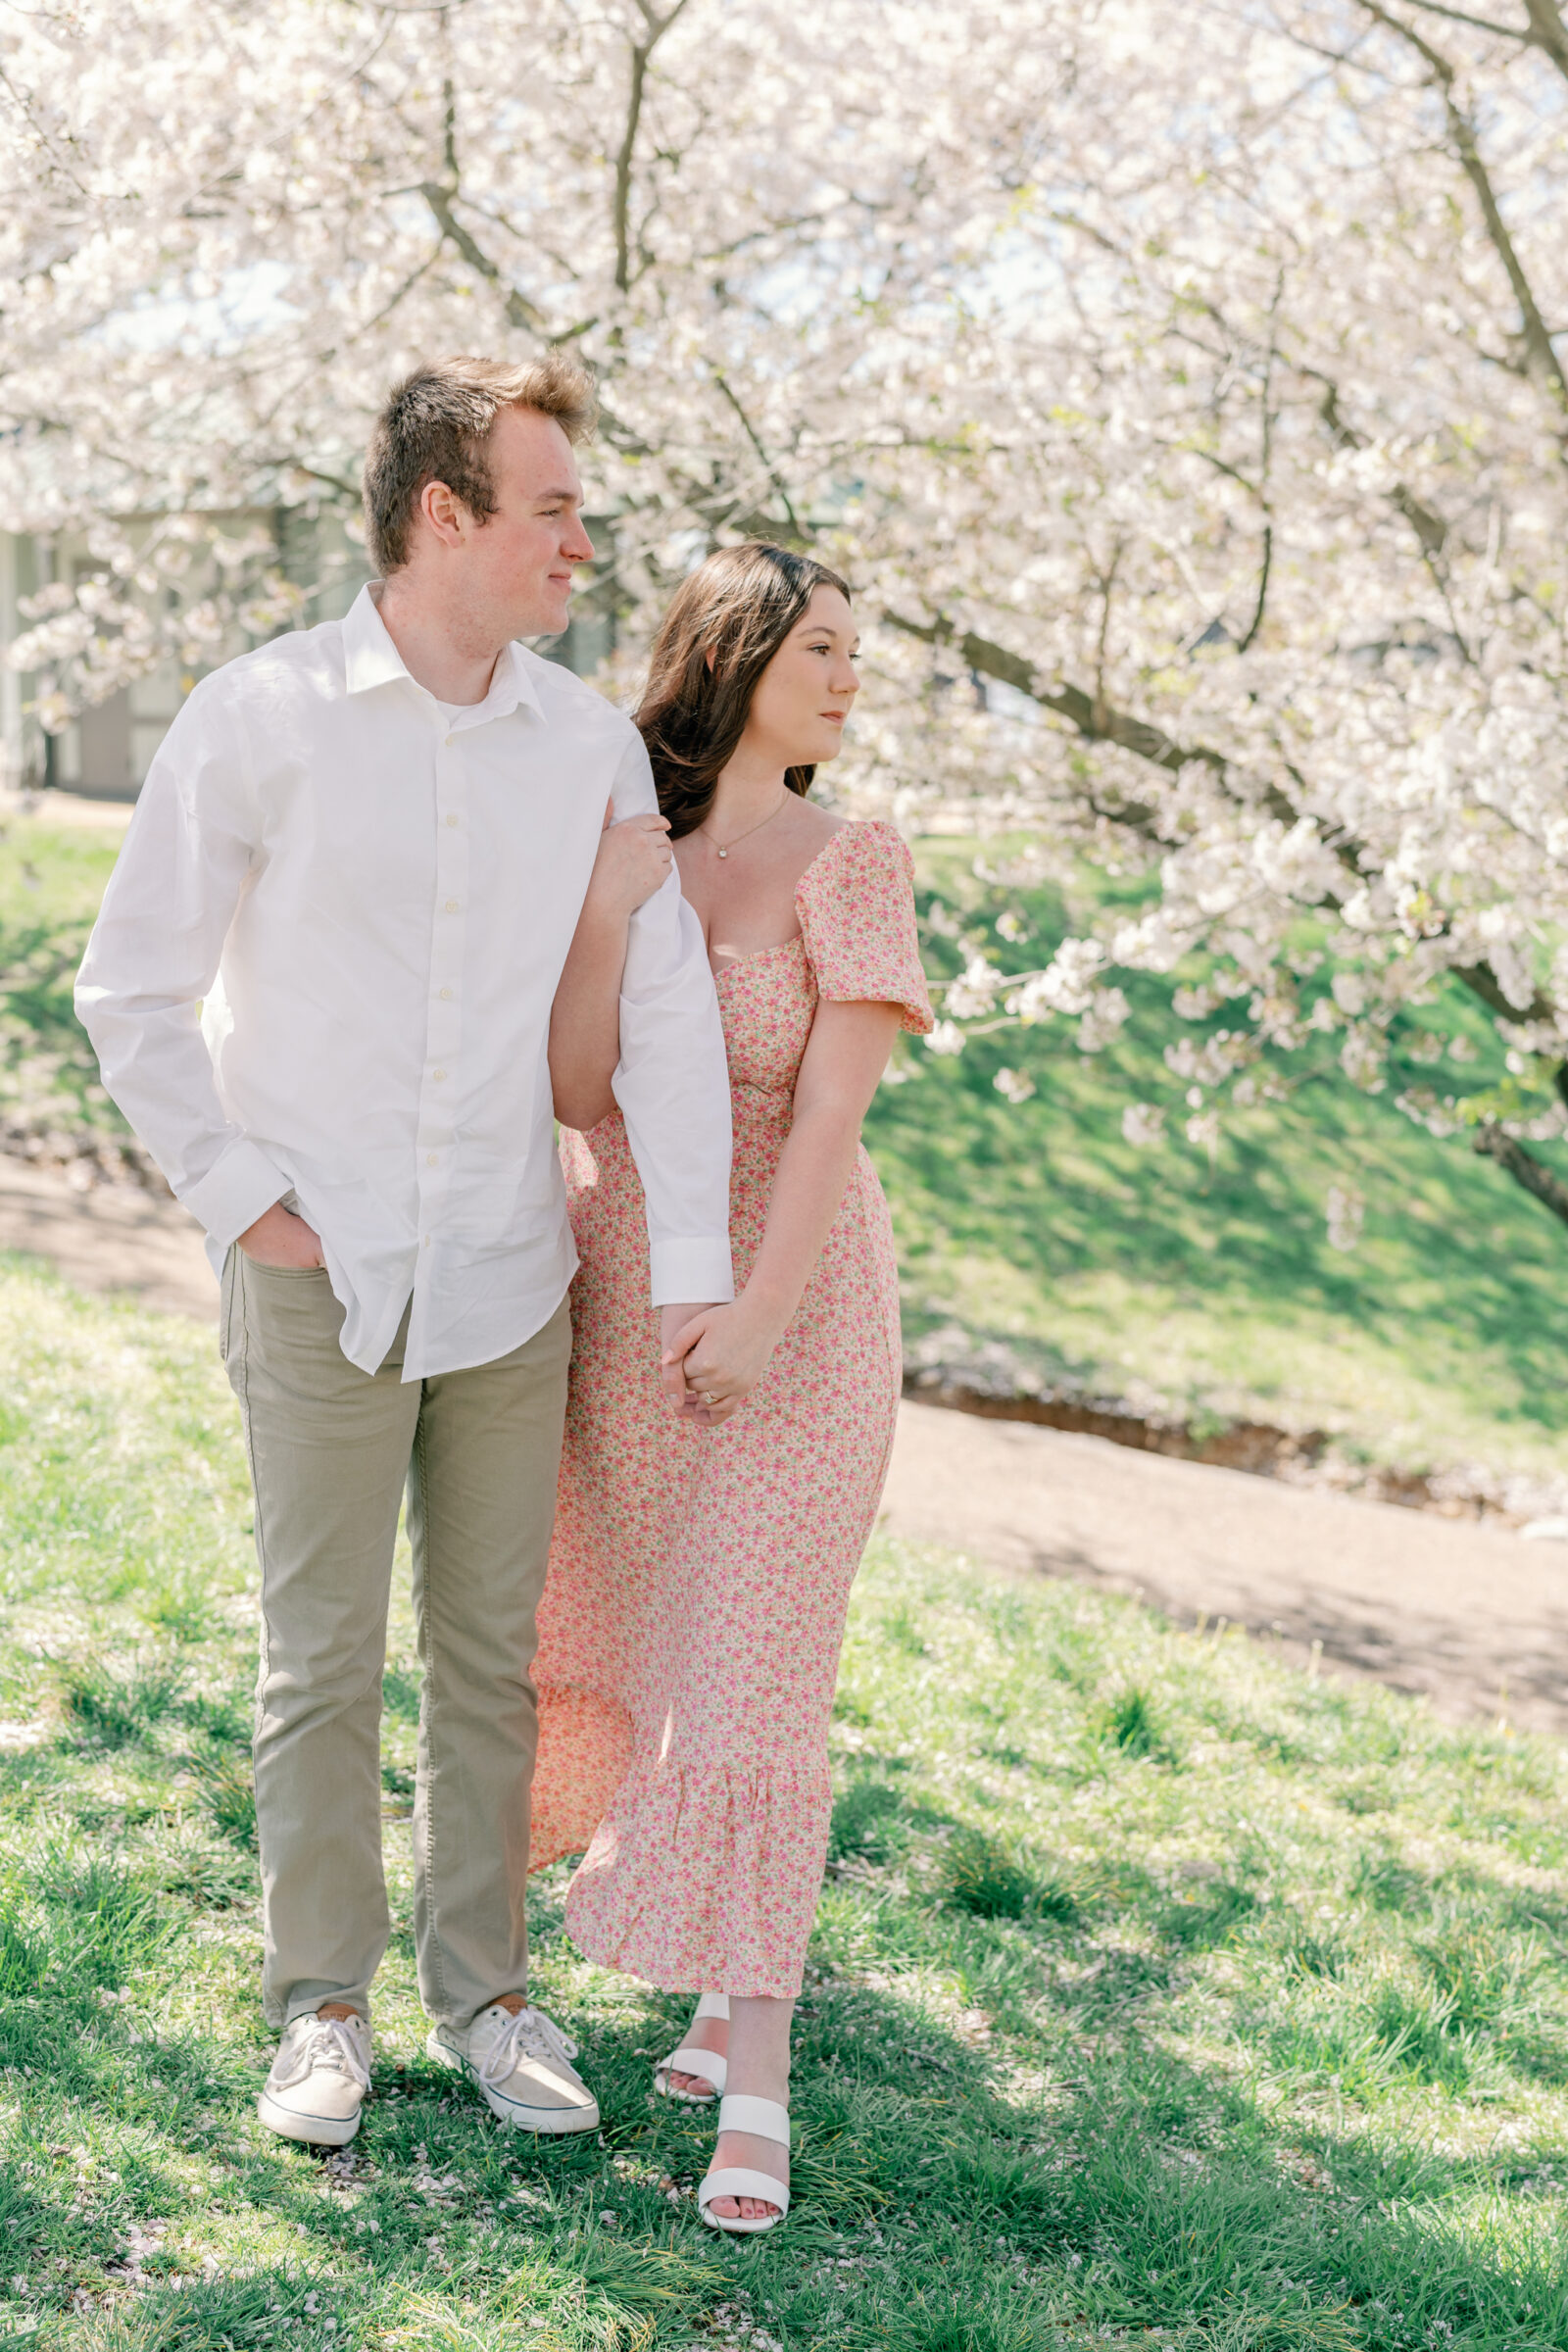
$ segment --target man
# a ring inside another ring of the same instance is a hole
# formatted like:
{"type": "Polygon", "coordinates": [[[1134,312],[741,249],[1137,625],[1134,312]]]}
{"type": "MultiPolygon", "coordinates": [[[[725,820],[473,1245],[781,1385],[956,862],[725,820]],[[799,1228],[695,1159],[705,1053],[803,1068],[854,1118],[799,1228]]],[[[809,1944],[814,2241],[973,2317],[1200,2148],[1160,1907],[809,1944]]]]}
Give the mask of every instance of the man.
{"type": "MultiPolygon", "coordinates": [[[[574,565],[590,560],[573,449],[592,417],[587,377],[554,356],[524,368],[466,358],[421,368],[395,391],[374,432],[364,477],[369,547],[380,573],[343,621],[273,640],[198,684],[155,760],[82,967],[76,1000],[111,1091],[207,1234],[222,1281],[221,1348],[243,1414],[255,1494],[263,1621],[254,1759],[265,1912],[264,2006],[283,2036],[259,2111],[284,2136],[341,2145],[357,2130],[370,2060],[369,1989],[388,1933],[380,1845],[379,1708],[386,1610],[400,1496],[406,1481],[423,1686],[415,1820],[416,1957],[433,2059],[468,2074],[502,2121],[556,2133],[595,2129],[600,2117],[564,2035],[526,2000],[524,1891],[536,1712],[528,1673],[552,1522],[570,1337],[566,1293],[575,1263],[554,1146],[547,1048],[551,1002],[580,910],[608,804],[625,820],[657,806],[641,737],[606,700],[514,641],[564,627],[574,565]]],[[[728,1299],[729,1091],[707,949],[672,871],[631,923],[615,1087],[647,1194],[653,1292],[667,1341],[698,1302],[728,1299]]]]}

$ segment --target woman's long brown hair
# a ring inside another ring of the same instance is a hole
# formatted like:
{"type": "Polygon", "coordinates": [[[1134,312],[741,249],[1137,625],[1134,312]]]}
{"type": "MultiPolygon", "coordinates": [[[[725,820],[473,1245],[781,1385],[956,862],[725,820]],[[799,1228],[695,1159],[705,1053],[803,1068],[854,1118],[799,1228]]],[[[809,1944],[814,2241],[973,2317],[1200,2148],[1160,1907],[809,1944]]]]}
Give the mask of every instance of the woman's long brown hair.
{"type": "MultiPolygon", "coordinates": [[[[684,580],[665,614],[653,649],[648,686],[634,719],[648,746],[660,806],[676,840],[700,827],[711,807],[719,775],[740,743],[759,679],[804,612],[815,588],[826,585],[850,596],[846,581],[823,564],[771,543],[757,540],[717,551],[684,580]]],[[[815,769],[806,764],[785,770],[785,784],[804,798],[815,769]]]]}

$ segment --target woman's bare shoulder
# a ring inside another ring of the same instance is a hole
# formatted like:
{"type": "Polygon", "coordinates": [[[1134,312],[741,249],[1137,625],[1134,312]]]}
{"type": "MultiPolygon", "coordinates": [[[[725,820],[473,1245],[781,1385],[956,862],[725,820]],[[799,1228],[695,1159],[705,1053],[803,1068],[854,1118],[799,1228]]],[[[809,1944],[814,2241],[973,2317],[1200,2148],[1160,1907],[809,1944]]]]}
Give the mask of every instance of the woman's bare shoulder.
{"type": "Polygon", "coordinates": [[[851,828],[851,820],[839,816],[811,802],[802,801],[798,825],[799,837],[803,840],[810,839],[818,849],[824,846],[834,836],[851,828]]]}
{"type": "Polygon", "coordinates": [[[835,839],[850,828],[845,820],[804,800],[792,813],[787,836],[779,845],[797,886],[815,865],[835,839]]]}

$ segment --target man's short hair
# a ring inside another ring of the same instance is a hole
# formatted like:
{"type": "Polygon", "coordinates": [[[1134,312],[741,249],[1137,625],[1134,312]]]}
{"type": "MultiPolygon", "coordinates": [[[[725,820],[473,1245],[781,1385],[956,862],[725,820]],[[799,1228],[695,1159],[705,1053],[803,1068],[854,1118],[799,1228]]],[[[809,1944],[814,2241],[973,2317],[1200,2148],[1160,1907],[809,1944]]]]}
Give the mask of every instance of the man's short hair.
{"type": "Polygon", "coordinates": [[[577,363],[554,352],[521,365],[461,355],[421,366],[395,387],[373,429],[364,470],[364,502],[368,553],[382,576],[398,570],[410,560],[413,523],[424,486],[439,480],[481,521],[496,510],[496,497],[486,448],[498,412],[509,407],[531,409],[555,419],[574,444],[584,438],[594,425],[595,404],[592,379],[577,363]]]}

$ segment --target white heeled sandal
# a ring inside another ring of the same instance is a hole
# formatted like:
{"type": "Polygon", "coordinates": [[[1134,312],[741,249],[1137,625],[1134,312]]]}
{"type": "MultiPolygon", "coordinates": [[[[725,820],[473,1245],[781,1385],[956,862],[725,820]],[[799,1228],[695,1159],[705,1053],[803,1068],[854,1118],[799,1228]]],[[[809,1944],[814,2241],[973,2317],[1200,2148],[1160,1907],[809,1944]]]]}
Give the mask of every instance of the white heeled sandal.
{"type": "MultiPolygon", "coordinates": [[[[728,2063],[722,2054],[683,2043],[654,2068],[654,2086],[657,2093],[680,2102],[702,2105],[710,2104],[724,2093],[728,2063]],[[675,2073],[691,2075],[713,2084],[713,2092],[706,2094],[671,2087],[669,2077],[675,2073]]],[[[722,1993],[702,1993],[692,2020],[712,2019],[729,2021],[728,1996],[722,1993]]]]}
{"type": "MultiPolygon", "coordinates": [[[[699,2216],[707,2226],[728,2233],[759,2233],[772,2229],[786,2216],[790,2201],[790,2185],[765,2173],[743,2167],[726,2167],[710,2171],[697,2189],[699,2216]],[[710,2210],[712,2199],[749,2197],[776,2205],[778,2213],[756,2219],[719,2217],[710,2210]]],[[[776,2101],[746,2094],[727,2094],[719,2100],[718,2132],[739,2131],[771,2140],[789,2149],[792,2140],[789,2111],[776,2101]]]]}

